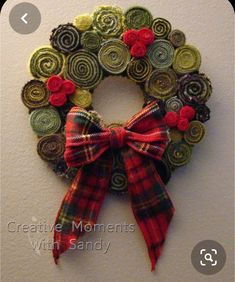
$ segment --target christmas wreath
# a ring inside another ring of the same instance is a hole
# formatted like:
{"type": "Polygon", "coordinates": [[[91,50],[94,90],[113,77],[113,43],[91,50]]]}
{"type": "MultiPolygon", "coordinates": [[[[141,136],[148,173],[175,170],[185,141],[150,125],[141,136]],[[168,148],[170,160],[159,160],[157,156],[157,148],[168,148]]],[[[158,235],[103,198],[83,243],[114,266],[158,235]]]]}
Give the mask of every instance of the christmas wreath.
{"type": "Polygon", "coordinates": [[[92,225],[96,223],[99,211],[107,191],[111,191],[120,194],[128,191],[136,220],[145,238],[153,270],[161,251],[174,210],[172,203],[165,189],[165,185],[169,180],[173,171],[189,162],[194,145],[201,141],[205,133],[204,123],[210,118],[210,111],[206,104],[212,93],[211,83],[205,74],[199,72],[201,56],[197,48],[186,43],[184,32],[172,28],[168,20],[161,18],[154,18],[150,12],[143,7],[133,7],[124,12],[118,7],[102,6],[97,8],[92,15],[87,14],[77,16],[72,23],[62,24],[52,30],[50,37],[50,45],[40,47],[32,53],[29,62],[29,69],[33,79],[26,83],[22,90],[22,101],[29,110],[31,127],[38,137],[37,150],[40,157],[51,165],[55,173],[73,181],[63,201],[57,216],[55,225],[60,224],[62,228],[54,231],[55,246],[53,252],[56,264],[61,253],[65,252],[71,245],[71,239],[78,239],[84,234],[84,230],[72,230],[72,222],[92,225]],[[106,124],[92,106],[92,94],[94,90],[104,78],[111,75],[122,75],[137,83],[143,91],[143,109],[127,122],[122,124],[106,124]]]}

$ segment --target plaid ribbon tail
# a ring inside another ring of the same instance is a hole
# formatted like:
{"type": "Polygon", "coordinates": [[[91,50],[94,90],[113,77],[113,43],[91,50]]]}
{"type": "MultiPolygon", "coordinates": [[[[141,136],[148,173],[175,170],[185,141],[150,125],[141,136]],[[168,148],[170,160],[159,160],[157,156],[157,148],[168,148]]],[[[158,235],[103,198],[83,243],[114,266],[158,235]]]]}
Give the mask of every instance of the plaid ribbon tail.
{"type": "Polygon", "coordinates": [[[63,253],[68,249],[85,233],[84,226],[88,224],[92,228],[96,222],[107,190],[109,186],[109,184],[112,166],[112,158],[106,151],[99,159],[92,163],[81,168],[78,173],[63,200],[55,222],[54,231],[54,236],[53,255],[56,265],[60,256],[63,253]]]}
{"type": "Polygon", "coordinates": [[[132,205],[132,209],[137,222],[142,232],[146,242],[152,266],[152,271],[155,270],[155,266],[160,255],[166,236],[168,228],[174,213],[174,208],[170,199],[166,191],[163,183],[155,168],[155,167],[151,159],[139,154],[130,148],[127,148],[122,150],[128,181],[128,191],[130,195],[132,205]]]}

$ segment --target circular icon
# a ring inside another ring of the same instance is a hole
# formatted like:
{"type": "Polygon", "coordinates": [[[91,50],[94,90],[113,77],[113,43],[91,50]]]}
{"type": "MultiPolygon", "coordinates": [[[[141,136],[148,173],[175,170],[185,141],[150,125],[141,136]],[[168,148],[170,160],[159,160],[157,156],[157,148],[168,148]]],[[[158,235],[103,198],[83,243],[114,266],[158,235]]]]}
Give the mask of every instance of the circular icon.
{"type": "Polygon", "coordinates": [[[206,240],[199,242],[193,249],[191,255],[191,261],[196,270],[201,273],[207,275],[212,275],[217,273],[224,267],[226,260],[226,254],[225,250],[222,245],[217,242],[213,240],[206,240]]]}
{"type": "Polygon", "coordinates": [[[36,6],[30,3],[24,2],[14,6],[10,12],[9,17],[9,21],[11,26],[13,30],[20,34],[29,34],[35,31],[39,26],[41,22],[41,16],[40,12],[36,6]]]}

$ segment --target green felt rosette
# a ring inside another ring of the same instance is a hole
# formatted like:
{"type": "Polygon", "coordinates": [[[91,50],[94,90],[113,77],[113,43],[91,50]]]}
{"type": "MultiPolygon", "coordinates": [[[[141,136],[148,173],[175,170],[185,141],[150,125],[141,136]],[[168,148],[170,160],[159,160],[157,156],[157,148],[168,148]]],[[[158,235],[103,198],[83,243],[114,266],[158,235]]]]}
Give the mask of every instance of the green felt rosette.
{"type": "Polygon", "coordinates": [[[122,34],[123,30],[123,13],[121,9],[117,7],[107,6],[99,6],[95,11],[93,15],[93,26],[94,30],[95,30],[105,38],[115,37],[119,37],[122,34]]]}
{"type": "Polygon", "coordinates": [[[172,30],[169,35],[168,38],[168,39],[172,44],[173,46],[177,48],[181,46],[185,45],[186,39],[185,35],[182,31],[178,30],[172,30]]]}
{"type": "Polygon", "coordinates": [[[65,25],[60,25],[56,28],[52,30],[52,33],[50,39],[51,44],[53,48],[63,53],[70,53],[75,51],[79,49],[80,37],[80,36],[79,32],[76,27],[71,24],[63,24],[65,25]]]}
{"type": "Polygon", "coordinates": [[[190,122],[189,128],[184,134],[184,139],[188,144],[193,145],[199,143],[203,138],[205,134],[205,126],[199,121],[195,120],[190,122]]]}
{"type": "Polygon", "coordinates": [[[77,86],[86,89],[93,89],[99,84],[103,77],[103,72],[101,68],[100,67],[97,56],[93,53],[90,52],[86,50],[80,50],[76,52],[72,54],[71,54],[66,58],[64,72],[64,76],[65,78],[73,81],[76,85],[77,86]]]}
{"type": "Polygon", "coordinates": [[[34,79],[25,84],[25,85],[22,90],[21,95],[22,100],[25,106],[29,108],[30,109],[34,109],[49,105],[49,96],[50,94],[44,82],[39,80],[34,79]]]}
{"type": "Polygon", "coordinates": [[[94,31],[87,31],[83,33],[81,39],[81,44],[83,48],[91,52],[97,53],[101,46],[102,40],[101,36],[96,32],[94,31]]]}
{"type": "Polygon", "coordinates": [[[150,74],[152,70],[152,66],[148,58],[146,57],[138,59],[136,58],[132,58],[127,67],[127,74],[130,79],[137,83],[140,83],[146,81],[147,78],[150,74]]]}
{"type": "Polygon", "coordinates": [[[190,161],[192,152],[192,148],[186,143],[184,141],[181,141],[177,142],[171,142],[168,146],[166,150],[166,152],[167,158],[169,162],[173,167],[177,167],[182,166],[186,164],[190,161]]]}
{"type": "Polygon", "coordinates": [[[154,41],[152,45],[149,46],[147,53],[148,57],[154,68],[160,69],[169,67],[171,66],[173,62],[174,52],[174,48],[171,43],[167,40],[163,39],[158,39],[154,41]]]}
{"type": "Polygon", "coordinates": [[[178,94],[179,98],[186,104],[193,105],[202,104],[206,103],[209,99],[212,93],[212,89],[210,80],[203,74],[187,74],[182,77],[179,81],[180,87],[178,94]]]}
{"type": "Polygon", "coordinates": [[[153,18],[150,12],[146,9],[142,7],[137,6],[129,9],[125,12],[125,25],[126,25],[128,29],[140,29],[144,27],[150,27],[152,23],[153,18]]]}
{"type": "Polygon", "coordinates": [[[166,112],[174,111],[175,112],[179,112],[180,110],[183,106],[183,104],[181,100],[174,96],[175,97],[173,97],[169,99],[165,102],[165,108],[166,112]]]}
{"type": "Polygon", "coordinates": [[[185,45],[180,47],[175,50],[173,65],[173,68],[177,73],[182,74],[190,73],[199,70],[201,63],[201,56],[199,51],[198,50],[198,49],[191,45],[185,45]]]}
{"type": "Polygon", "coordinates": [[[50,135],[44,136],[43,137],[39,139],[37,146],[37,151],[39,155],[43,160],[48,161],[55,161],[60,159],[64,157],[63,156],[65,149],[65,136],[61,134],[54,134],[50,135]]]}
{"type": "Polygon", "coordinates": [[[36,135],[41,136],[52,134],[57,132],[60,128],[61,124],[61,120],[57,110],[51,107],[52,108],[42,108],[34,110],[30,115],[30,124],[32,128],[36,135]]]}
{"type": "Polygon", "coordinates": [[[177,77],[174,71],[170,69],[165,69],[161,70],[154,70],[150,75],[146,81],[145,86],[145,90],[149,95],[162,100],[166,100],[173,96],[176,92],[178,87],[177,78],[177,77]]]}
{"type": "Polygon", "coordinates": [[[30,59],[29,66],[30,71],[32,75],[36,78],[46,79],[53,75],[56,75],[61,73],[64,63],[64,57],[61,53],[54,49],[50,47],[40,47],[39,49],[35,50],[30,59]]]}
{"type": "Polygon", "coordinates": [[[119,74],[123,73],[126,69],[129,62],[131,58],[130,53],[128,48],[121,40],[117,39],[111,39],[113,40],[109,40],[104,43],[99,51],[98,55],[98,59],[100,64],[104,70],[111,74],[119,74]]]}
{"type": "Polygon", "coordinates": [[[170,33],[171,29],[171,25],[169,21],[163,18],[155,18],[152,23],[151,28],[157,39],[158,38],[167,38],[169,33],[170,33]]]}

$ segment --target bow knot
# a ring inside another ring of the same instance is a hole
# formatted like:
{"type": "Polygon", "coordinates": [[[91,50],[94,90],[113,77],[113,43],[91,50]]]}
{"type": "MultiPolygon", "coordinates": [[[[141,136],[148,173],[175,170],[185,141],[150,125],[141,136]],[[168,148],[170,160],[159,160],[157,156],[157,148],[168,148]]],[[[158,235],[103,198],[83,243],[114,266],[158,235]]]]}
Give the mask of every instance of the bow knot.
{"type": "Polygon", "coordinates": [[[65,252],[69,248],[73,242],[82,236],[84,231],[73,230],[74,223],[78,226],[84,222],[88,222],[94,225],[97,221],[98,214],[107,191],[109,187],[112,175],[113,161],[113,154],[117,153],[110,150],[114,148],[120,150],[119,154],[123,160],[133,212],[146,241],[153,270],[160,254],[166,235],[167,229],[173,215],[174,209],[159,175],[158,174],[152,159],[161,160],[168,141],[168,134],[166,125],[163,119],[157,103],[153,102],[147,106],[134,116],[122,127],[105,128],[96,117],[82,108],[76,107],[72,108],[67,116],[66,129],[66,148],[64,157],[69,167],[80,167],[72,185],[66,195],[57,216],[56,224],[62,224],[62,232],[55,230],[54,237],[55,247],[53,253],[56,264],[61,253],[65,252]]]}
{"type": "Polygon", "coordinates": [[[115,127],[111,129],[110,130],[110,144],[111,148],[118,149],[118,148],[122,148],[126,143],[126,137],[127,133],[125,129],[126,128],[120,127],[115,127]]]}

